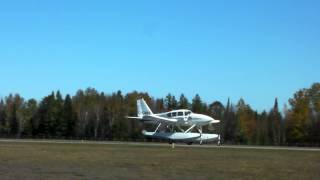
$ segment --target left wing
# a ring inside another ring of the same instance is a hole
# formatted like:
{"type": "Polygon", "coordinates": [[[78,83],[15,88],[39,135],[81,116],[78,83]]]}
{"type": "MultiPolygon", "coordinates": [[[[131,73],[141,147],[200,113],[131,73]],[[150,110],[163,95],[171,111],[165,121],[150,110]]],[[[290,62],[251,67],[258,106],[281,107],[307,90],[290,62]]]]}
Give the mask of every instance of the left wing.
{"type": "Polygon", "coordinates": [[[142,117],[138,117],[126,116],[126,118],[131,119],[138,119],[142,120],[142,117]]]}
{"type": "Polygon", "coordinates": [[[155,115],[146,115],[148,116],[143,116],[143,119],[146,119],[150,121],[154,121],[166,124],[173,124],[177,122],[177,120],[175,119],[173,119],[162,117],[155,115]]]}

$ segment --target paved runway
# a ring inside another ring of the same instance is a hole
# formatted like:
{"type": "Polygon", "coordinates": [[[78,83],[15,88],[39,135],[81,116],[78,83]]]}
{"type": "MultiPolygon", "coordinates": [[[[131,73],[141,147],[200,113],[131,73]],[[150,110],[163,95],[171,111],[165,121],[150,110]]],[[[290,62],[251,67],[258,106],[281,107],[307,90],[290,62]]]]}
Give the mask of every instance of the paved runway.
{"type": "MultiPolygon", "coordinates": [[[[48,140],[26,139],[0,139],[0,144],[1,142],[18,143],[45,143],[66,144],[91,144],[112,145],[121,145],[142,146],[151,146],[156,147],[154,146],[163,147],[173,147],[167,143],[142,142],[134,142],[112,141],[95,141],[73,140],[48,140]]],[[[264,146],[258,146],[236,145],[226,145],[218,146],[215,144],[211,144],[201,145],[197,144],[189,145],[179,143],[175,143],[175,147],[194,148],[205,148],[226,149],[246,149],[267,150],[276,150],[309,151],[319,151],[320,153],[320,148],[296,147],[264,146]]]]}

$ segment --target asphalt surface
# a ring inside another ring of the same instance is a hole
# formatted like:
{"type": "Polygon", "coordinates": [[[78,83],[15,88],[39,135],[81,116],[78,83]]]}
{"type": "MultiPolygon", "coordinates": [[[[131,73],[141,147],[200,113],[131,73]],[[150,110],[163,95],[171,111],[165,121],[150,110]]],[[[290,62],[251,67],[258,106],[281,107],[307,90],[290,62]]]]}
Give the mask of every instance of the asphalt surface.
{"type": "MultiPolygon", "coordinates": [[[[97,141],[75,140],[47,140],[27,139],[0,139],[0,144],[1,142],[14,143],[43,143],[64,144],[91,144],[112,145],[124,145],[139,146],[168,147],[172,147],[172,145],[165,143],[143,142],[134,142],[112,141],[97,141]]],[[[303,151],[319,151],[320,153],[320,148],[308,147],[295,147],[273,146],[259,146],[237,145],[226,145],[218,146],[215,144],[207,144],[201,145],[197,144],[189,145],[178,143],[175,143],[173,147],[197,148],[206,148],[227,149],[246,149],[267,150],[282,150],[303,151]]]]}

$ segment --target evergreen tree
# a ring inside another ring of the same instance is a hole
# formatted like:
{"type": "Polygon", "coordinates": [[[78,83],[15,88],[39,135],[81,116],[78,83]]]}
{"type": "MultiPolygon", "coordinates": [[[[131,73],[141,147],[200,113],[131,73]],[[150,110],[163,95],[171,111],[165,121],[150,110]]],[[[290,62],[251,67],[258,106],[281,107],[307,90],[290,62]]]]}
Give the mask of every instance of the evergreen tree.
{"type": "Polygon", "coordinates": [[[281,115],[279,111],[277,97],[275,100],[274,106],[270,112],[269,113],[268,121],[267,126],[268,144],[272,145],[276,145],[280,144],[280,138],[281,131],[280,133],[281,127],[280,128],[282,119],[281,115]]]}
{"type": "Polygon", "coordinates": [[[267,124],[268,122],[268,113],[265,111],[264,111],[258,116],[257,121],[257,139],[256,144],[261,145],[265,145],[269,144],[268,133],[267,134],[268,128],[267,124]]]}
{"type": "Polygon", "coordinates": [[[157,111],[154,111],[158,113],[166,111],[164,100],[163,98],[159,98],[161,99],[156,99],[156,100],[155,104],[156,103],[155,107],[156,105],[155,110],[157,111]]]}
{"type": "Polygon", "coordinates": [[[206,108],[201,99],[199,95],[197,93],[194,98],[192,100],[192,106],[191,104],[192,108],[192,111],[196,113],[204,113],[206,109],[206,108]]]}
{"type": "Polygon", "coordinates": [[[73,110],[72,104],[72,100],[69,94],[67,94],[63,104],[62,117],[61,125],[62,135],[65,137],[71,137],[75,135],[76,116],[73,110]]]}
{"type": "Polygon", "coordinates": [[[8,124],[6,116],[6,109],[5,104],[2,98],[0,101],[0,135],[7,135],[8,131],[8,124]]]}
{"type": "Polygon", "coordinates": [[[39,120],[39,125],[37,133],[41,136],[50,137],[62,136],[62,131],[60,128],[60,124],[62,116],[62,103],[63,101],[59,92],[56,96],[54,92],[52,92],[49,96],[45,97],[40,103],[38,112],[39,120]]]}
{"type": "Polygon", "coordinates": [[[175,97],[176,96],[174,96],[169,93],[166,97],[165,100],[166,109],[170,111],[173,110],[177,109],[178,105],[178,103],[175,97]]]}
{"type": "Polygon", "coordinates": [[[34,99],[30,99],[26,104],[26,109],[25,114],[26,122],[24,130],[24,133],[29,136],[32,136],[34,133],[38,124],[37,114],[38,108],[38,104],[36,100],[34,99]]]}
{"type": "Polygon", "coordinates": [[[19,136],[20,134],[20,127],[23,116],[21,116],[21,109],[24,103],[24,100],[17,94],[13,96],[11,93],[7,98],[6,96],[6,120],[8,123],[8,131],[11,136],[19,136]]]}
{"type": "Polygon", "coordinates": [[[185,94],[181,94],[180,96],[178,106],[179,104],[179,109],[188,109],[189,108],[189,104],[188,99],[183,95],[185,94]]]}
{"type": "MultiPolygon", "coordinates": [[[[223,119],[224,111],[225,113],[225,108],[221,102],[217,101],[214,102],[209,105],[209,115],[213,117],[215,119],[221,120],[223,119]]],[[[223,125],[223,122],[222,123],[223,125]]]]}
{"type": "Polygon", "coordinates": [[[60,92],[61,91],[57,91],[56,94],[55,100],[52,107],[54,112],[53,116],[54,116],[56,122],[55,123],[54,132],[52,133],[54,136],[63,137],[66,133],[66,126],[63,118],[63,109],[64,101],[60,92]]]}
{"type": "Polygon", "coordinates": [[[224,117],[224,122],[222,128],[222,140],[225,142],[233,142],[233,144],[236,140],[236,138],[237,122],[235,112],[233,105],[231,103],[229,97],[227,103],[225,110],[224,117]]]}

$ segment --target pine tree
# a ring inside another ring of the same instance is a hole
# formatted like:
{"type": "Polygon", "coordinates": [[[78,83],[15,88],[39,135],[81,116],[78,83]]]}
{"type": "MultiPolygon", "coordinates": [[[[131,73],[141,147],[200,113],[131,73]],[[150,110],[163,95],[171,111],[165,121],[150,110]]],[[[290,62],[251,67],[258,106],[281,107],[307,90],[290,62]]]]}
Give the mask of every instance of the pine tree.
{"type": "Polygon", "coordinates": [[[281,131],[280,133],[281,127],[281,123],[282,119],[281,115],[279,111],[278,105],[278,101],[276,97],[275,101],[274,106],[270,112],[269,113],[267,129],[268,139],[268,144],[272,145],[276,145],[280,144],[280,137],[281,131]]]}
{"type": "Polygon", "coordinates": [[[31,136],[33,135],[33,132],[35,129],[37,121],[37,117],[36,116],[38,108],[37,103],[38,102],[34,99],[31,99],[27,101],[26,106],[24,110],[24,111],[23,115],[25,119],[25,123],[23,129],[23,131],[24,135],[31,136]]]}
{"type": "Polygon", "coordinates": [[[224,122],[222,128],[222,137],[223,141],[228,142],[233,142],[233,144],[236,140],[236,138],[237,122],[234,108],[229,98],[228,99],[225,112],[224,115],[224,122]]]}
{"type": "Polygon", "coordinates": [[[194,98],[192,100],[192,106],[191,104],[192,108],[192,111],[196,113],[203,113],[205,112],[205,108],[204,104],[203,104],[201,99],[199,95],[197,93],[194,98]]]}
{"type": "Polygon", "coordinates": [[[61,125],[62,135],[65,137],[70,137],[74,136],[75,132],[75,114],[73,111],[72,105],[72,101],[70,96],[71,95],[67,94],[63,104],[62,117],[61,125]]]}
{"type": "Polygon", "coordinates": [[[6,116],[6,113],[5,108],[6,110],[5,104],[2,98],[0,101],[0,135],[6,135],[8,131],[8,124],[6,116]]]}
{"type": "Polygon", "coordinates": [[[268,135],[267,133],[268,129],[267,122],[268,124],[268,113],[265,111],[264,111],[258,116],[257,121],[257,139],[256,144],[261,145],[265,145],[269,144],[268,135]]]}
{"type": "MultiPolygon", "coordinates": [[[[218,119],[219,120],[223,119],[223,115],[225,111],[225,108],[221,102],[217,101],[214,102],[209,105],[209,115],[213,117],[214,119],[218,119]]],[[[222,123],[223,125],[223,122],[222,123]]]]}
{"type": "Polygon", "coordinates": [[[177,109],[178,105],[178,103],[175,97],[176,96],[174,96],[169,93],[166,97],[165,100],[166,109],[170,111],[176,109],[177,109]]]}
{"type": "Polygon", "coordinates": [[[189,104],[188,99],[183,95],[185,94],[181,94],[179,100],[179,104],[178,102],[179,109],[188,109],[189,108],[189,104]]]}
{"type": "Polygon", "coordinates": [[[158,113],[166,111],[164,100],[163,98],[159,98],[161,99],[156,99],[155,106],[156,113],[157,111],[158,113]]]}

